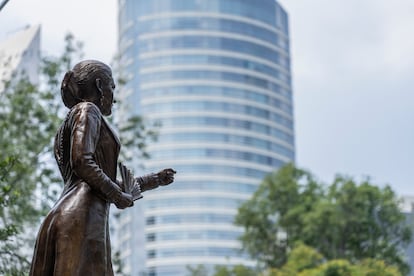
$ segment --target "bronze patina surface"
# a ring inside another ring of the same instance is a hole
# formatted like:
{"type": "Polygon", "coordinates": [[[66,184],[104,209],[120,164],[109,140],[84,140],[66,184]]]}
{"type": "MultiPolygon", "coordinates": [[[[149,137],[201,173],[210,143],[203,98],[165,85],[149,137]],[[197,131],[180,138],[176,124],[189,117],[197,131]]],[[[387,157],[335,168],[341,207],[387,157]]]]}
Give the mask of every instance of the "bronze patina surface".
{"type": "Polygon", "coordinates": [[[91,60],[87,60],[79,63],[71,70],[66,73],[62,82],[61,93],[64,104],[70,109],[55,138],[54,152],[57,163],[63,179],[64,188],[61,196],[45,218],[40,228],[36,243],[30,272],[31,276],[100,275],[113,275],[109,234],[108,218],[111,202],[121,209],[133,206],[134,200],[141,197],[140,193],[157,187],[161,185],[167,185],[173,182],[175,171],[171,169],[165,169],[157,173],[135,178],[131,174],[124,166],[120,165],[122,180],[116,179],[120,141],[103,116],[110,116],[113,102],[113,91],[115,87],[110,68],[102,62],[91,60]]]}

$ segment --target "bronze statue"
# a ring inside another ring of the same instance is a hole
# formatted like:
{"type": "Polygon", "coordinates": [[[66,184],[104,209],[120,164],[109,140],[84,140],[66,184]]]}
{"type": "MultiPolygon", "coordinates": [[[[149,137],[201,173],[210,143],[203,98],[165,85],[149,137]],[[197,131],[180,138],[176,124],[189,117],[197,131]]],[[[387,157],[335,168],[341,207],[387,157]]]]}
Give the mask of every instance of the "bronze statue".
{"type": "Polygon", "coordinates": [[[131,173],[124,166],[120,165],[122,181],[116,180],[117,163],[120,146],[117,136],[103,117],[110,115],[112,111],[114,83],[111,70],[108,66],[99,61],[87,60],[79,63],[71,70],[66,73],[62,82],[61,93],[64,104],[70,109],[56,136],[54,150],[56,160],[64,182],[64,188],[61,196],[44,220],[37,237],[30,273],[31,276],[100,275],[113,275],[108,223],[109,208],[111,203],[122,209],[132,206],[134,199],[141,198],[140,193],[157,187],[161,185],[167,185],[173,182],[175,170],[171,169],[165,169],[160,172],[141,177],[133,178],[131,173]]]}

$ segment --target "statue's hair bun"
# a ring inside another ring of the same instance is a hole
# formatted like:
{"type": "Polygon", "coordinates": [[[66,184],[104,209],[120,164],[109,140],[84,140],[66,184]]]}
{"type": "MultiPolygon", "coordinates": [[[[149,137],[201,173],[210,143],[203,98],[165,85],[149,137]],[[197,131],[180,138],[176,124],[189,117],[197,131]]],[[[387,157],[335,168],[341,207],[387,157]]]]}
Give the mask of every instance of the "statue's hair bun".
{"type": "Polygon", "coordinates": [[[61,85],[61,95],[63,102],[64,103],[66,107],[70,108],[80,102],[80,101],[78,93],[78,86],[75,80],[74,73],[72,70],[70,70],[66,72],[61,85]]]}

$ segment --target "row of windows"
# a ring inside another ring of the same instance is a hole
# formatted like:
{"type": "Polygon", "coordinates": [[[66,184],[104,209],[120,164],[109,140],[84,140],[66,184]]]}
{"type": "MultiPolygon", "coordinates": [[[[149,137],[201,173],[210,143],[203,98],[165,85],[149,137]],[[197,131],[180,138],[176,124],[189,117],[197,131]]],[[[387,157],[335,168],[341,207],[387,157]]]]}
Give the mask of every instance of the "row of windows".
{"type": "MultiPolygon", "coordinates": [[[[212,97],[216,96],[219,97],[226,97],[238,99],[245,99],[259,103],[264,104],[278,108],[292,115],[292,108],[291,104],[271,96],[263,94],[248,90],[229,87],[206,86],[198,85],[190,86],[173,86],[161,88],[142,90],[141,91],[142,96],[146,99],[153,97],[178,96],[203,96],[208,95],[212,97]]],[[[277,93],[286,95],[288,92],[283,92],[277,91],[277,93]]]]}
{"type": "Polygon", "coordinates": [[[178,160],[184,158],[220,158],[239,161],[241,160],[253,162],[264,165],[272,166],[277,167],[282,166],[284,162],[278,159],[263,155],[240,151],[222,149],[206,148],[188,148],[184,149],[179,149],[163,150],[151,151],[150,153],[152,160],[158,160],[173,159],[178,160]]]}
{"type": "Polygon", "coordinates": [[[172,231],[168,232],[148,233],[145,239],[149,242],[162,241],[169,241],[190,240],[236,240],[242,234],[238,231],[227,231],[221,230],[223,231],[213,230],[200,230],[196,231],[172,231]]]}
{"type": "Polygon", "coordinates": [[[126,9],[119,9],[120,15],[118,19],[118,33],[119,31],[118,40],[118,49],[120,49],[125,45],[126,41],[134,38],[138,36],[137,31],[137,27],[138,26],[134,25],[134,21],[133,17],[129,17],[125,16],[126,9]]]}
{"type": "MultiPolygon", "coordinates": [[[[133,46],[125,49],[121,54],[120,59],[124,61],[127,60],[131,59],[134,60],[134,58],[138,56],[138,48],[133,46]]],[[[136,71],[132,71],[130,72],[134,72],[136,71]]]]}
{"type": "MultiPolygon", "coordinates": [[[[154,0],[150,1],[138,1],[138,10],[140,15],[148,15],[156,13],[169,12],[186,12],[190,11],[205,12],[217,12],[227,14],[242,16],[263,22],[275,27],[280,28],[287,34],[287,15],[278,5],[276,1],[272,0],[249,1],[243,0],[211,0],[207,1],[197,0],[154,0]]],[[[128,3],[132,2],[136,1],[129,1],[128,3]]]]}
{"type": "Polygon", "coordinates": [[[269,120],[277,123],[288,128],[288,129],[293,130],[293,123],[291,119],[265,109],[244,105],[223,102],[203,101],[181,101],[183,102],[160,103],[145,105],[142,110],[146,113],[149,114],[168,112],[179,112],[186,111],[184,112],[197,111],[222,112],[236,114],[248,115],[260,118],[269,120]]]}
{"type": "MultiPolygon", "coordinates": [[[[249,168],[243,167],[239,167],[224,165],[215,165],[204,163],[204,164],[174,165],[174,169],[181,174],[181,173],[186,174],[190,174],[194,175],[201,174],[215,176],[227,176],[248,177],[257,179],[260,181],[271,171],[267,171],[249,168]]],[[[149,171],[154,171],[159,170],[159,167],[150,167],[150,166],[146,169],[149,171]]],[[[279,167],[275,167],[274,170],[281,168],[279,167]]],[[[173,185],[170,186],[173,187],[173,185]]]]}
{"type": "MultiPolygon", "coordinates": [[[[161,265],[163,266],[149,267],[148,272],[147,274],[143,273],[142,275],[140,274],[137,276],[162,276],[160,275],[167,276],[176,276],[191,275],[190,272],[190,267],[195,269],[198,265],[180,265],[182,266],[176,265],[161,265]]],[[[215,265],[202,264],[202,265],[206,270],[207,271],[214,271],[215,265]]],[[[199,262],[202,263],[202,261],[199,262]]]]}
{"type": "Polygon", "coordinates": [[[294,152],[293,150],[279,144],[275,143],[262,139],[238,135],[218,133],[202,132],[195,133],[187,132],[179,133],[163,134],[158,137],[158,142],[163,143],[178,142],[185,142],[189,141],[194,142],[203,142],[226,143],[236,145],[242,145],[254,147],[260,149],[267,150],[271,152],[275,152],[291,159],[292,161],[294,158],[294,152]]]}
{"type": "Polygon", "coordinates": [[[259,133],[276,137],[284,141],[293,146],[293,135],[291,134],[265,124],[252,122],[244,120],[222,118],[218,117],[184,117],[164,118],[160,120],[163,127],[196,126],[200,127],[204,126],[209,127],[224,127],[234,129],[242,129],[251,131],[255,133],[259,133]]]}
{"type": "MultiPolygon", "coordinates": [[[[168,71],[152,73],[142,74],[140,76],[141,82],[142,84],[173,80],[217,80],[228,81],[250,85],[259,87],[263,89],[267,89],[271,91],[280,93],[286,90],[281,90],[279,85],[274,82],[265,79],[252,76],[245,74],[236,73],[230,72],[210,71],[204,70],[178,70],[176,71],[168,71]]],[[[290,97],[290,94],[283,96],[290,97]]]]}
{"type": "Polygon", "coordinates": [[[206,213],[198,213],[196,214],[177,214],[157,216],[151,216],[147,217],[146,222],[147,225],[164,224],[170,224],[191,223],[226,223],[230,224],[233,223],[234,217],[233,215],[222,214],[206,213]]]}
{"type": "MultiPolygon", "coordinates": [[[[160,275],[167,276],[176,276],[191,275],[195,275],[196,274],[191,274],[190,270],[196,271],[197,266],[198,267],[197,263],[192,265],[180,265],[182,266],[176,265],[160,265],[155,267],[149,267],[148,272],[148,274],[138,275],[141,276],[162,276],[160,275]]],[[[216,265],[212,264],[204,264],[202,259],[201,261],[200,259],[200,264],[208,273],[209,274],[205,274],[204,271],[197,275],[212,275],[211,273],[216,270],[216,265]]],[[[229,264],[226,264],[226,266],[229,270],[233,270],[234,271],[238,269],[231,269],[236,266],[237,266],[237,264],[233,265],[229,264]]],[[[230,274],[233,275],[235,274],[230,274]]]]}
{"type": "Polygon", "coordinates": [[[278,51],[269,48],[265,46],[250,42],[241,40],[222,37],[193,35],[189,36],[185,36],[180,36],[162,37],[139,41],[138,46],[141,53],[158,51],[172,49],[187,49],[191,48],[202,49],[226,50],[232,52],[236,51],[239,53],[249,54],[272,62],[280,65],[288,71],[290,70],[289,58],[280,55],[278,51]]]}
{"type": "MultiPolygon", "coordinates": [[[[136,16],[136,14],[137,10],[132,8],[127,9],[123,7],[119,9],[118,20],[119,28],[120,30],[124,30],[125,26],[129,24],[129,22],[133,21],[133,20],[136,16]]],[[[131,4],[136,1],[129,1],[132,2],[131,4]]]]}
{"type": "Polygon", "coordinates": [[[182,17],[180,18],[159,18],[155,20],[140,22],[137,26],[140,34],[166,31],[171,30],[197,30],[219,31],[226,32],[254,37],[282,47],[286,50],[288,50],[288,45],[286,41],[275,33],[267,29],[243,22],[233,20],[203,17],[197,18],[182,17]]]}
{"type": "Polygon", "coordinates": [[[173,198],[152,199],[148,199],[146,203],[145,208],[152,209],[166,208],[173,207],[209,207],[213,206],[219,208],[219,207],[230,208],[234,209],[240,206],[243,201],[240,199],[234,199],[214,197],[213,198],[207,197],[181,197],[179,198],[175,197],[173,198]]]}
{"type": "Polygon", "coordinates": [[[265,74],[274,78],[278,78],[279,79],[287,84],[290,84],[290,77],[276,69],[267,65],[257,62],[244,59],[230,57],[210,55],[173,55],[169,56],[161,56],[150,58],[144,58],[140,59],[139,63],[142,68],[156,67],[168,65],[198,65],[202,64],[215,65],[222,65],[236,67],[246,69],[265,74]]]}
{"type": "Polygon", "coordinates": [[[237,182],[237,183],[225,181],[201,181],[199,180],[195,181],[175,180],[174,185],[170,185],[162,188],[165,192],[169,190],[174,191],[180,191],[184,190],[187,191],[191,190],[204,191],[227,192],[246,194],[252,195],[256,191],[258,182],[254,184],[250,184],[242,183],[237,182]]]}
{"type": "Polygon", "coordinates": [[[156,258],[179,257],[205,256],[236,257],[240,257],[241,253],[237,250],[231,248],[213,247],[202,247],[198,248],[181,248],[167,249],[151,250],[147,251],[147,258],[151,259],[156,258]]]}

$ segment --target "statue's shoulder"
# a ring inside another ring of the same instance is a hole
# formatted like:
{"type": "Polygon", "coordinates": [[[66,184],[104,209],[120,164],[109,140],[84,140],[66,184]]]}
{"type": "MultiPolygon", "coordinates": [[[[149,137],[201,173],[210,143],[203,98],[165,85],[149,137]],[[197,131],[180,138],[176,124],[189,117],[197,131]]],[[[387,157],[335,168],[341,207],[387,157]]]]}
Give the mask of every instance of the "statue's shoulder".
{"type": "Polygon", "coordinates": [[[90,102],[81,102],[77,104],[70,110],[70,115],[75,116],[85,115],[89,115],[96,116],[100,118],[102,117],[102,114],[100,110],[94,103],[90,102]]]}
{"type": "Polygon", "coordinates": [[[103,116],[100,110],[94,103],[88,102],[81,102],[72,107],[68,114],[64,124],[68,123],[69,125],[67,126],[73,126],[74,124],[90,122],[88,124],[100,125],[102,120],[103,120],[103,116]]]}

